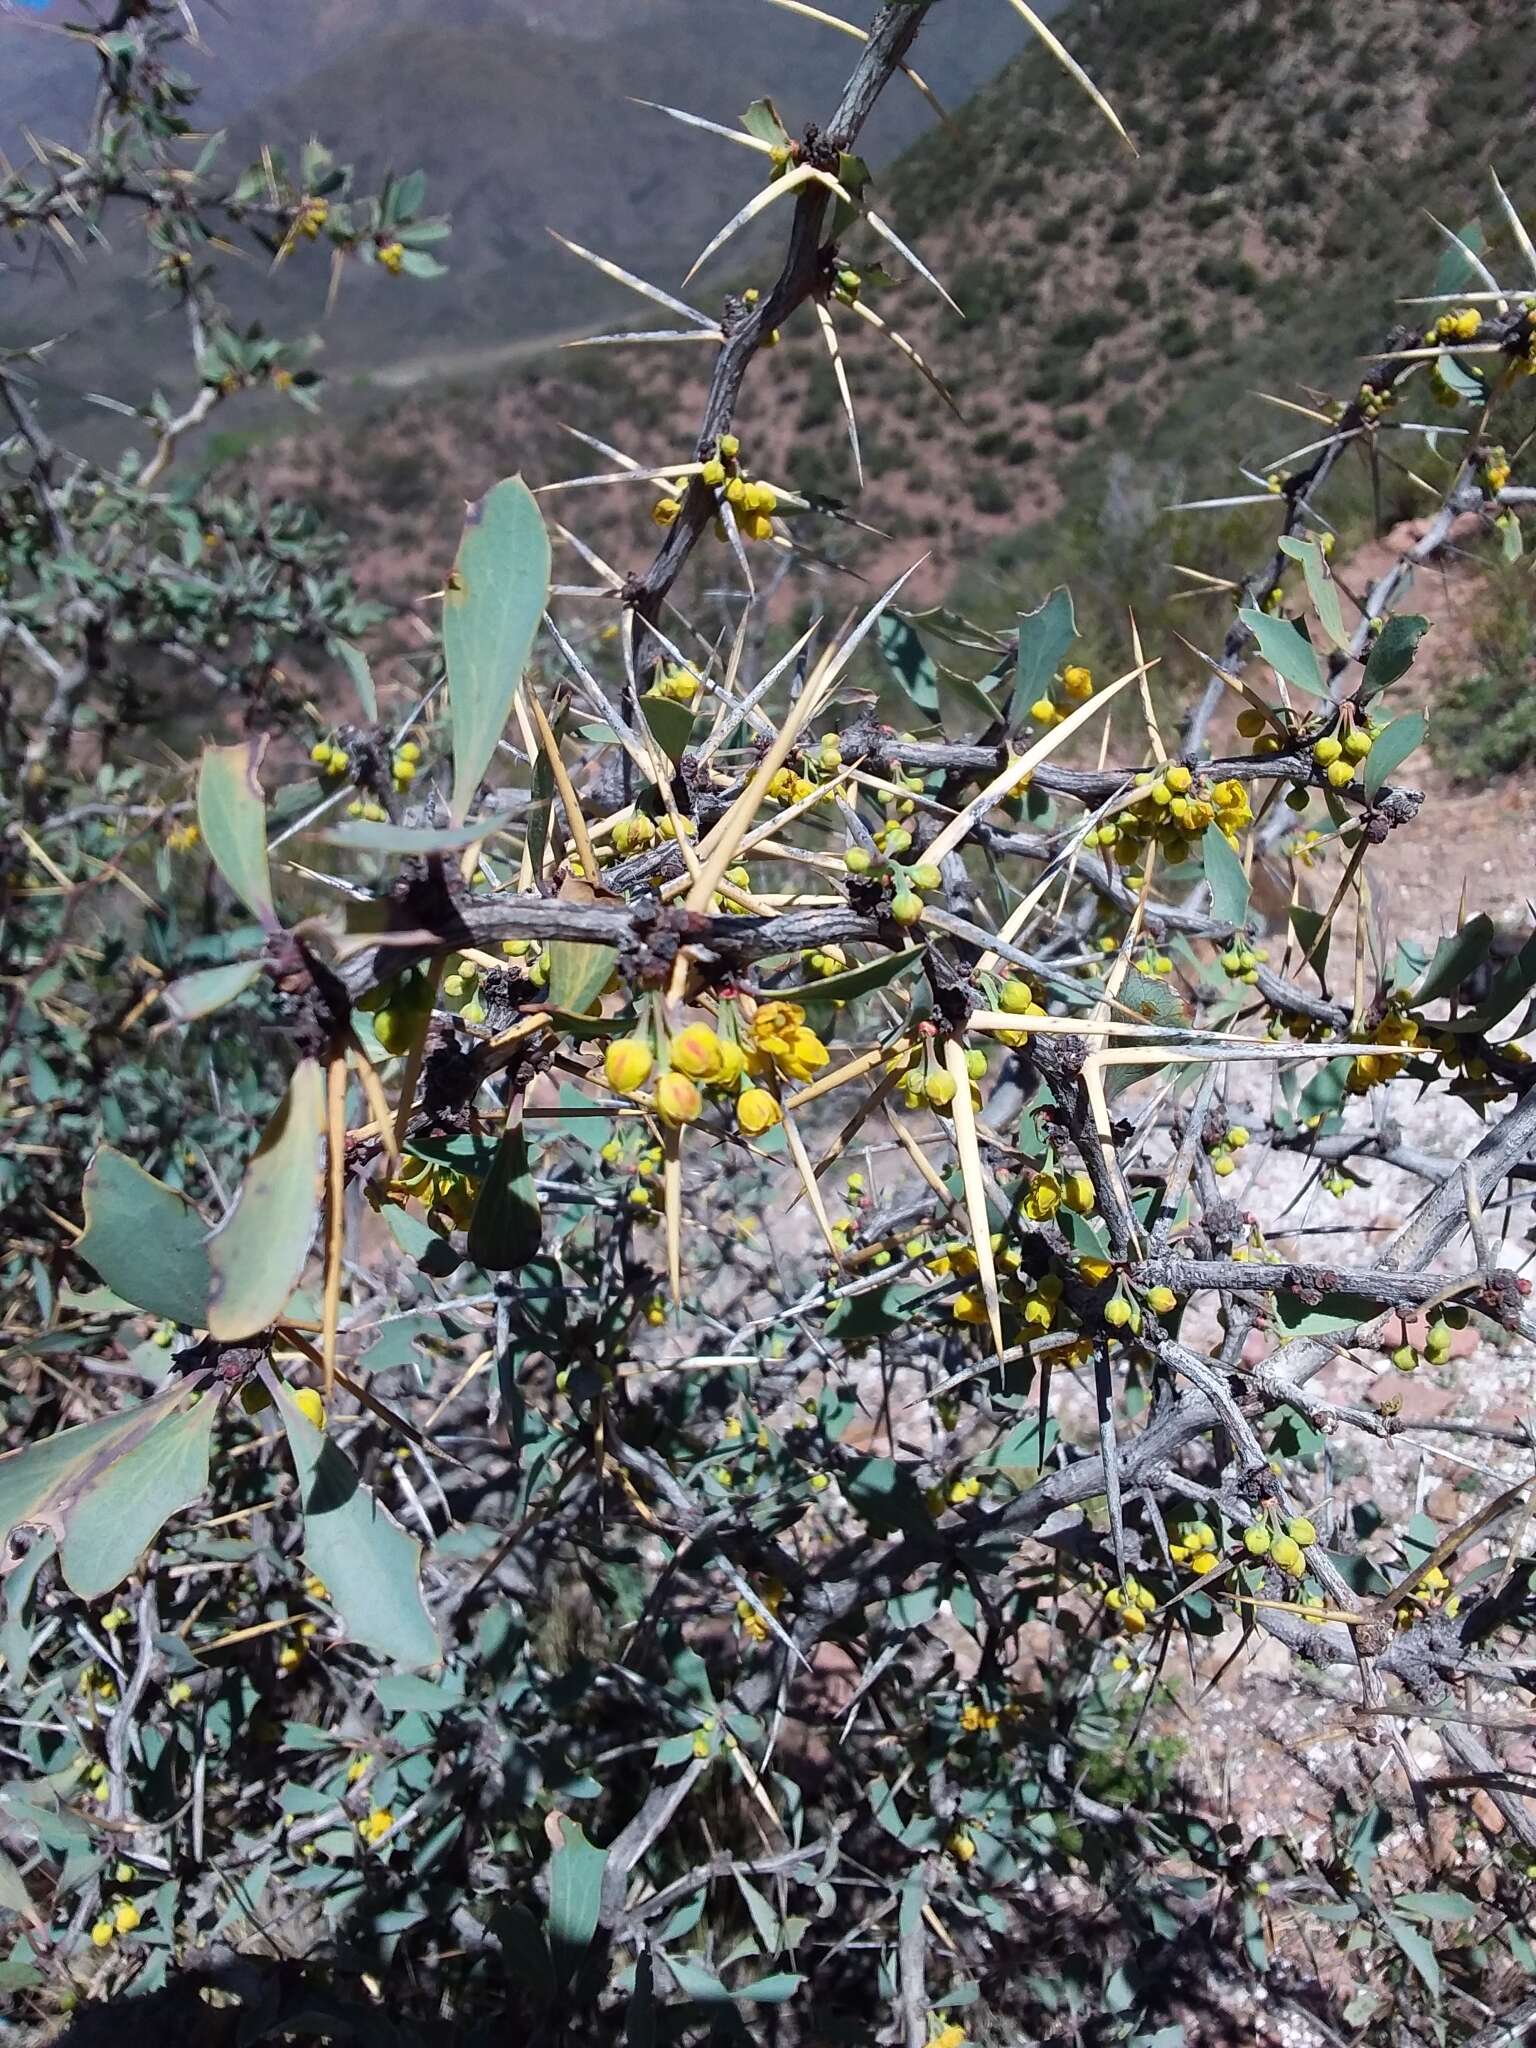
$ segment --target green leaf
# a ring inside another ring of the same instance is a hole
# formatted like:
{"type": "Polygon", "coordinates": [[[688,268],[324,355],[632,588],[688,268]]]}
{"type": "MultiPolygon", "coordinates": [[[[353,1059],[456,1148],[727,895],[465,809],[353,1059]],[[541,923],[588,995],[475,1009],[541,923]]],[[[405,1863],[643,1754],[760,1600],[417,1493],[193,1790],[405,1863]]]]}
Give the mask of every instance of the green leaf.
{"type": "Polygon", "coordinates": [[[114,1458],[85,1488],[67,1518],[60,1562],[64,1578],[80,1599],[95,1599],[113,1590],[127,1577],[163,1525],[174,1515],[198,1500],[207,1488],[211,1435],[219,1405],[212,1392],[205,1392],[162,1419],[135,1444],[114,1458]]]}
{"type": "Polygon", "coordinates": [[[315,1231],[320,1205],[325,1080],[319,1062],[306,1057],[296,1069],[287,1092],[248,1165],[233,1214],[207,1242],[212,1281],[207,1326],[215,1337],[228,1342],[255,1334],[275,1323],[300,1279],[315,1231]]]}
{"type": "Polygon", "coordinates": [[[923,956],[922,948],[915,948],[906,951],[889,953],[873,961],[815,981],[774,988],[771,992],[774,999],[802,1002],[848,1002],[887,985],[919,963],[923,956]]]}
{"type": "Polygon", "coordinates": [[[331,642],[331,648],[346,668],[360,701],[364,717],[369,724],[376,724],[378,717],[377,693],[368,658],[360,648],[346,639],[338,638],[331,642]]]}
{"type": "Polygon", "coordinates": [[[1008,725],[1017,728],[1033,702],[1047,692],[1055,673],[1078,634],[1070,592],[1064,586],[1056,588],[1034,612],[1020,615],[1015,680],[1008,711],[1008,725]]]}
{"type": "Polygon", "coordinates": [[[1291,622],[1250,607],[1240,609],[1238,616],[1254,635],[1262,657],[1285,681],[1311,695],[1326,699],[1329,695],[1323,671],[1316,652],[1299,628],[1291,622]]]}
{"type": "Polygon", "coordinates": [[[1347,650],[1351,637],[1345,626],[1337,587],[1328,575],[1322,550],[1316,541],[1284,536],[1279,541],[1280,550],[1302,564],[1307,589],[1320,623],[1334,645],[1341,650],[1347,650]]]}
{"type": "Polygon", "coordinates": [[[410,827],[383,821],[355,820],[306,835],[323,844],[355,851],[405,856],[460,849],[504,828],[495,817],[487,817],[468,825],[453,827],[410,827]]]}
{"type": "Polygon", "coordinates": [[[1305,955],[1320,976],[1326,969],[1334,928],[1331,924],[1325,936],[1318,940],[1324,925],[1325,913],[1301,904],[1292,904],[1290,912],[1290,921],[1305,955]]]}
{"type": "Polygon", "coordinates": [[[179,978],[167,985],[161,998],[174,1020],[179,1023],[191,1022],[212,1014],[235,999],[255,982],[263,973],[263,962],[255,960],[201,970],[179,978]]]}
{"type": "Polygon", "coordinates": [[[189,1327],[207,1326],[211,1280],[206,1224],[192,1203],[110,1146],[102,1146],[91,1160],[81,1191],[87,1230],[75,1246],[78,1254],[113,1291],[145,1312],[189,1327]]]}
{"type": "Polygon", "coordinates": [[[472,1263],[487,1273],[518,1270],[539,1251],[542,1237],[542,1217],[524,1132],[520,1123],[503,1132],[489,1170],[481,1184],[466,1236],[466,1255],[472,1263]]]}
{"type": "Polygon", "coordinates": [[[753,101],[740,118],[740,125],[749,135],[772,146],[788,146],[791,138],[772,100],[766,97],[753,101]]]}
{"type": "Polygon", "coordinates": [[[1308,1335],[1351,1328],[1378,1318],[1384,1311],[1381,1305],[1364,1296],[1341,1292],[1322,1295],[1315,1303],[1303,1301],[1299,1296],[1280,1290],[1276,1295],[1276,1315],[1278,1323],[1291,1335],[1308,1335]]]}
{"type": "Polygon", "coordinates": [[[898,1531],[920,1538],[932,1528],[932,1517],[909,1467],[886,1458],[866,1458],[844,1477],[843,1495],[872,1531],[883,1536],[898,1531]]]}
{"type": "Polygon", "coordinates": [[[264,737],[228,746],[205,748],[200,767],[197,794],[198,826],[211,858],[233,892],[268,931],[279,927],[274,906],[267,849],[265,801],[258,774],[267,743],[264,737]]]}
{"type": "Polygon", "coordinates": [[[1437,265],[1433,287],[1436,297],[1468,290],[1480,282],[1477,265],[1470,258],[1482,256],[1485,246],[1485,239],[1480,225],[1475,221],[1467,224],[1448,241],[1437,265]]]}
{"type": "Polygon", "coordinates": [[[420,1543],[401,1528],[362,1482],[349,1459],[300,1411],[282,1382],[272,1382],[297,1472],[304,1517],[302,1553],[311,1570],[324,1582],[350,1637],[386,1660],[414,1669],[440,1662],[440,1644],[422,1597],[419,1581],[420,1543]]]}
{"type": "Polygon", "coordinates": [[[1478,1910],[1476,1903],[1460,1895],[1440,1891],[1426,1892],[1406,1891],[1398,1894],[1394,1902],[1401,1909],[1417,1913],[1432,1921],[1447,1924],[1460,1924],[1476,1919],[1478,1910]]]}
{"type": "Polygon", "coordinates": [[[443,604],[443,635],[454,764],[451,810],[454,823],[463,822],[501,736],[530,653],[547,597],[550,571],[550,544],[537,503],[519,476],[502,481],[469,510],[461,544],[443,604]]]}
{"type": "Polygon", "coordinates": [[[892,676],[919,712],[929,720],[938,718],[940,704],[937,670],[916,630],[902,618],[887,610],[876,623],[879,650],[892,676]]]}
{"type": "Polygon", "coordinates": [[[1523,550],[1523,535],[1519,521],[1514,512],[1506,509],[1497,521],[1502,539],[1501,553],[1505,562],[1512,563],[1521,557],[1523,550]]]}
{"type": "Polygon", "coordinates": [[[1487,994],[1470,1019],[1465,1020],[1472,1028],[1485,1032],[1505,1017],[1536,984],[1536,935],[1532,935],[1514,958],[1507,961],[1495,976],[1487,994]]]}
{"type": "Polygon", "coordinates": [[[1384,1917],[1387,1930],[1437,2001],[1441,1990],[1441,1981],[1438,1963],[1432,1942],[1409,1922],[1389,1913],[1384,1917]]]}
{"type": "Polygon", "coordinates": [[[651,733],[669,760],[676,766],[691,741],[695,724],[695,713],[691,707],[653,691],[640,696],[639,703],[651,733]]]}
{"type": "Polygon", "coordinates": [[[580,1825],[568,1815],[556,1812],[546,1819],[546,1830],[555,1846],[550,1861],[547,1931],[558,1983],[567,1984],[585,1955],[597,1926],[607,1851],[588,1842],[580,1825]]]}
{"type": "Polygon", "coordinates": [[[1213,824],[1206,829],[1202,839],[1202,859],[1206,880],[1211,892],[1213,918],[1237,930],[1244,925],[1248,914],[1250,894],[1248,880],[1241,861],[1230,845],[1220,826],[1213,824]]]}
{"type": "Polygon", "coordinates": [[[0,1549],[16,1526],[36,1523],[63,1539],[70,1510],[98,1473],[140,1441],[188,1397],[188,1384],[184,1380],[152,1400],[97,1422],[64,1430],[0,1458],[0,1549]]]}
{"type": "Polygon", "coordinates": [[[731,1995],[738,2001],[755,2003],[784,2003],[794,1997],[807,1980],[802,1973],[779,1972],[768,1975],[734,1991],[731,1995]]]}
{"type": "Polygon", "coordinates": [[[1389,619],[1372,644],[1366,663],[1363,683],[1357,693],[1357,702],[1363,707],[1408,671],[1414,661],[1419,644],[1431,624],[1426,618],[1416,615],[1400,615],[1389,619]]]}
{"type": "Polygon", "coordinates": [[[617,963],[618,953],[612,948],[572,941],[554,941],[547,949],[549,971],[546,991],[551,1009],[578,1014],[588,1011],[606,984],[617,963]]]}
{"type": "Polygon", "coordinates": [[[1422,743],[1427,729],[1427,721],[1423,713],[1413,712],[1393,720],[1375,740],[1364,764],[1363,782],[1366,796],[1373,801],[1388,778],[1422,743]]]}

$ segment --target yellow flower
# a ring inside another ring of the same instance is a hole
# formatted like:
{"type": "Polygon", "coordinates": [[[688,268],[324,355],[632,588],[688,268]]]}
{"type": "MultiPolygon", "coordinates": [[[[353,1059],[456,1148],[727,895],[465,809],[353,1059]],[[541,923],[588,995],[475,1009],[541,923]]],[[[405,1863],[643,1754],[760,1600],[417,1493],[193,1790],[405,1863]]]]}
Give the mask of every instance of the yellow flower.
{"type": "Polygon", "coordinates": [[[114,1937],[115,1929],[111,1918],[102,1918],[92,1925],[90,1936],[92,1943],[98,1947],[104,1947],[110,1943],[114,1937]]]}
{"type": "Polygon", "coordinates": [[[402,244],[397,241],[389,241],[380,246],[377,252],[379,263],[392,275],[399,275],[404,265],[405,251],[402,244]]]}
{"type": "Polygon", "coordinates": [[[1064,669],[1061,679],[1064,692],[1075,701],[1081,702],[1092,696],[1094,689],[1092,673],[1086,666],[1072,665],[1064,669]]]}
{"type": "Polygon", "coordinates": [[[965,1324],[980,1325],[990,1320],[984,1296],[978,1292],[963,1290],[955,1296],[952,1308],[954,1319],[965,1324]]]}
{"type": "Polygon", "coordinates": [[[1025,1214],[1034,1222],[1045,1222],[1050,1220],[1062,1204],[1064,1190],[1054,1174],[1046,1172],[1036,1176],[1024,1201],[1025,1214]]]}
{"type": "Polygon", "coordinates": [[[697,1085],[686,1075],[673,1070],[659,1076],[655,1089],[655,1099],[658,1112],[667,1122],[682,1125],[696,1121],[703,1112],[703,1100],[697,1085]]]}
{"type": "Polygon", "coordinates": [[[113,1927],[118,1934],[129,1934],[141,1924],[141,1915],[136,1905],[131,1900],[123,1899],[117,1903],[113,1916],[113,1927]]]}
{"type": "Polygon", "coordinates": [[[1096,1204],[1092,1179],[1085,1172],[1075,1172],[1068,1175],[1062,1188],[1062,1201],[1067,1208],[1075,1213],[1085,1215],[1091,1212],[1096,1204]]]}
{"type": "Polygon", "coordinates": [[[965,2048],[966,2036],[963,2029],[956,2023],[950,2022],[941,2027],[925,2044],[925,2048],[965,2048]]]}
{"type": "Polygon", "coordinates": [[[672,1039],[669,1056],[670,1064],[674,1070],[694,1080],[709,1084],[723,1078],[726,1062],[723,1044],[717,1033],[707,1024],[699,1023],[687,1027],[672,1039]]]}
{"type": "MultiPolygon", "coordinates": [[[[798,1005],[781,1001],[770,1001],[760,1006],[752,1022],[752,1038],[755,1051],[766,1058],[786,1077],[801,1082],[808,1081],[817,1070],[829,1063],[830,1053],[815,1033],[805,1025],[805,1011],[798,1005]]],[[[754,1071],[762,1072],[761,1066],[755,1066],[754,1071]]]]}
{"type": "Polygon", "coordinates": [[[651,1073],[654,1061],[651,1047],[640,1039],[618,1039],[610,1042],[605,1054],[604,1069],[609,1086],[620,1094],[632,1094],[644,1085],[651,1073]]]}
{"type": "Polygon", "coordinates": [[[322,1398],[315,1389],[306,1387],[296,1391],[293,1396],[294,1405],[317,1430],[324,1431],[326,1423],[326,1414],[322,1398]]]}
{"type": "Polygon", "coordinates": [[[754,1087],[744,1090],[737,1102],[737,1119],[742,1130],[752,1136],[761,1135],[781,1122],[782,1112],[776,1099],[765,1089],[754,1087]]]}
{"type": "Polygon", "coordinates": [[[389,1809],[373,1809],[366,1817],[357,1823],[357,1832],[366,1841],[371,1844],[379,1841],[390,1829],[394,1823],[394,1815],[389,1809]]]}

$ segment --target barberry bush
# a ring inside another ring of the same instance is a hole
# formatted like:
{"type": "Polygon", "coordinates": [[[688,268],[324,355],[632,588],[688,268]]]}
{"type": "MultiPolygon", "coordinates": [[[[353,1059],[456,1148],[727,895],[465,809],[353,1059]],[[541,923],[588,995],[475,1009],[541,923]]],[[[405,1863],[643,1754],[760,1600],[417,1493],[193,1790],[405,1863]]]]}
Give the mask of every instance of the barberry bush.
{"type": "MultiPolygon", "coordinates": [[[[41,344],[0,355],[4,1208],[0,1642],[0,1977],[17,2024],[227,2040],[1000,2043],[1255,2040],[1265,2002],[1302,2039],[1494,2043],[1532,2014],[1530,1431],[1453,1398],[1471,1331],[1507,1373],[1535,1333],[1518,1231],[1536,1124],[1527,1029],[1536,949],[1470,904],[1438,946],[1391,933],[1378,862],[1435,813],[1400,773],[1423,742],[1412,575],[1448,542],[1519,564],[1525,379],[1536,366],[1536,251],[1497,179],[1486,240],[1467,229],[1348,393],[1302,406],[1301,445],[1207,508],[1255,507],[1269,538],[1243,582],[1187,572],[1223,612],[1193,693],[1170,685],[1136,621],[1088,646],[1067,588],[1024,593],[1004,634],[915,599],[923,565],[856,581],[857,507],[793,485],[753,451],[752,392],[792,320],[820,330],[858,468],[856,333],[866,329],[947,404],[943,377],[869,300],[943,285],[879,211],[859,132],[942,0],[888,0],[861,32],[841,105],[796,137],[766,99],[718,133],[764,157],[764,185],[704,254],[765,213],[785,234],[776,281],[702,308],[586,250],[673,322],[615,338],[713,358],[705,416],[636,454],[591,431],[601,468],[553,486],[509,477],[473,504],[430,611],[361,597],[341,534],[198,465],[196,431],[241,397],[316,402],[305,349],[229,322],[218,289],[230,247],[427,280],[442,233],[414,176],[364,198],[317,144],[231,175],[174,66],[185,10],[141,0],[79,38],[102,83],[90,134],[0,178],[0,223],[27,248],[140,233],[151,278],[185,321],[196,388],[138,407],[112,461],[72,455],[47,424],[41,344]],[[1357,504],[1360,465],[1430,478],[1438,505],[1411,551],[1368,588],[1337,574],[1330,492],[1357,504]],[[1203,1719],[1237,1702],[1236,1775],[1274,1718],[1279,1784],[1224,1809],[1200,1774],[1203,1719]],[[661,531],[650,566],[624,575],[567,523],[586,491],[625,494],[661,531]],[[1288,1709],[1322,1695],[1336,1761],[1320,1815],[1288,1709]],[[1471,1482],[1450,1527],[1391,1475],[1431,1466],[1471,1482]],[[1405,1190],[1390,1229],[1357,1204],[1383,1173],[1405,1190]],[[1405,1398],[1427,1376],[1453,1388],[1450,1412],[1405,1398]]],[[[1120,124],[1082,73],[1084,121],[1120,124]]]]}

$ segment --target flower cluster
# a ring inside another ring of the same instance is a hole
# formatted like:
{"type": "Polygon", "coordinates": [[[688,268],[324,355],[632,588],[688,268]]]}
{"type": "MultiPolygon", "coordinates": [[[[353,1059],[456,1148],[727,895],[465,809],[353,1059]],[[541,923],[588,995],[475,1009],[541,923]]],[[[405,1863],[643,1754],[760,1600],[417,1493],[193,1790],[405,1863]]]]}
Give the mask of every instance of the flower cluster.
{"type": "MultiPolygon", "coordinates": [[[[1091,670],[1083,665],[1067,665],[1054,682],[1071,705],[1085,703],[1094,693],[1094,682],[1091,670]]],[[[1047,730],[1070,714],[1059,707],[1049,690],[1031,704],[1029,711],[1030,718],[1047,730]]]]}

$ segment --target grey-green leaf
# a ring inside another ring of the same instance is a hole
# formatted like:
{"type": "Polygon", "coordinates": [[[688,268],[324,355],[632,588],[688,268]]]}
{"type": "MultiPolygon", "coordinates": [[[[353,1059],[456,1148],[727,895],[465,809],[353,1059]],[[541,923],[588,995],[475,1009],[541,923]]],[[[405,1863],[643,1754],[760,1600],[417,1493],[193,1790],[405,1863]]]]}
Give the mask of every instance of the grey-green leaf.
{"type": "Polygon", "coordinates": [[[550,1862],[548,1929],[549,1944],[558,1982],[568,1983],[585,1954],[597,1925],[607,1851],[588,1842],[580,1825],[568,1815],[557,1813],[550,1815],[545,1827],[555,1845],[550,1862]]]}
{"type": "Polygon", "coordinates": [[[267,741],[263,738],[205,749],[199,771],[197,802],[199,828],[211,858],[235,895],[269,931],[278,925],[273,899],[267,845],[265,800],[258,776],[267,741]]]}
{"type": "Polygon", "coordinates": [[[197,971],[171,982],[164,990],[162,1000],[175,1021],[179,1023],[191,1022],[212,1014],[239,996],[257,980],[263,971],[263,963],[257,959],[197,971]]]}
{"type": "Polygon", "coordinates": [[[551,547],[537,503],[519,476],[502,481],[468,511],[464,534],[443,604],[443,636],[453,748],[454,773],[451,808],[454,822],[463,823],[509,716],[514,695],[527,663],[548,593],[551,547]]]}
{"type": "Polygon", "coordinates": [[[937,669],[916,630],[902,618],[888,611],[879,618],[876,629],[880,652],[889,671],[918,711],[929,719],[938,718],[940,708],[937,669]]]}
{"type": "Polygon", "coordinates": [[[91,1161],[81,1190],[87,1229],[75,1247],[78,1254],[115,1293],[146,1312],[180,1324],[199,1328],[207,1325],[211,1278],[206,1224],[192,1203],[112,1147],[102,1146],[91,1161]]]}
{"type": "Polygon", "coordinates": [[[520,1124],[503,1132],[488,1172],[482,1181],[467,1231],[466,1254],[471,1263],[486,1272],[516,1271],[539,1251],[542,1235],[542,1217],[525,1135],[520,1124]]]}
{"type": "Polygon", "coordinates": [[[325,1079],[318,1061],[305,1058],[296,1069],[287,1092],[248,1165],[233,1214],[207,1242],[212,1281],[208,1328],[221,1341],[234,1341],[267,1328],[276,1321],[301,1277],[319,1216],[325,1079]]]}
{"type": "Polygon", "coordinates": [[[696,717],[691,707],[653,691],[642,695],[639,702],[650,732],[669,760],[675,765],[679,763],[692,738],[696,717]]]}
{"type": "Polygon", "coordinates": [[[1375,740],[1364,764],[1363,780],[1366,796],[1373,801],[1389,776],[1421,745],[1427,730],[1427,721],[1423,713],[1412,712],[1393,720],[1375,740]]]}
{"type": "Polygon", "coordinates": [[[1008,713],[1008,725],[1017,727],[1031,704],[1039,698],[1047,689],[1078,632],[1070,592],[1063,586],[1054,590],[1037,610],[1020,616],[1015,682],[1008,713]]]}
{"type": "Polygon", "coordinates": [[[472,824],[453,827],[412,827],[381,821],[355,820],[319,831],[312,835],[319,842],[346,850],[401,856],[417,855],[460,849],[486,837],[500,828],[495,818],[483,818],[472,824]]]}
{"type": "Polygon", "coordinates": [[[1320,623],[1335,647],[1346,651],[1351,637],[1345,627],[1338,589],[1328,575],[1321,548],[1315,540],[1301,540],[1285,535],[1278,543],[1282,551],[1301,563],[1309,594],[1320,623]]]}
{"type": "Polygon", "coordinates": [[[351,1638],[390,1661],[415,1670],[440,1662],[441,1646],[422,1597],[419,1579],[421,1544],[400,1527],[363,1483],[349,1460],[297,1407],[280,1382],[275,1395],[297,1470],[304,1518],[303,1557],[324,1583],[351,1638]]]}
{"type": "Polygon", "coordinates": [[[1367,659],[1363,683],[1357,695],[1359,704],[1366,705],[1405,673],[1413,663],[1420,641],[1429,629],[1429,621],[1420,615],[1400,615],[1389,619],[1373,644],[1367,659]]]}
{"type": "Polygon", "coordinates": [[[1285,681],[1311,695],[1327,699],[1328,692],[1322,668],[1316,653],[1302,632],[1288,620],[1249,607],[1239,610],[1239,617],[1254,635],[1263,658],[1285,681]]]}
{"type": "Polygon", "coordinates": [[[86,1487],[67,1517],[60,1568],[71,1589],[82,1599],[99,1598],[123,1582],[166,1521],[198,1499],[207,1489],[211,1435],[219,1405],[212,1392],[205,1392],[160,1421],[129,1450],[109,1463],[86,1487]]]}
{"type": "Polygon", "coordinates": [[[376,723],[378,718],[377,693],[369,661],[363,651],[352,642],[339,638],[332,642],[333,649],[346,668],[358,695],[365,719],[370,724],[376,723]]]}
{"type": "Polygon", "coordinates": [[[1481,911],[1455,932],[1440,941],[1427,970],[1412,999],[1416,1007],[1451,993],[1488,956],[1496,931],[1493,920],[1481,911]]]}
{"type": "Polygon", "coordinates": [[[1206,829],[1202,839],[1202,859],[1206,878],[1211,894],[1213,917],[1235,930],[1246,923],[1249,906],[1249,883],[1241,861],[1228,842],[1220,827],[1214,824],[1206,829]]]}

